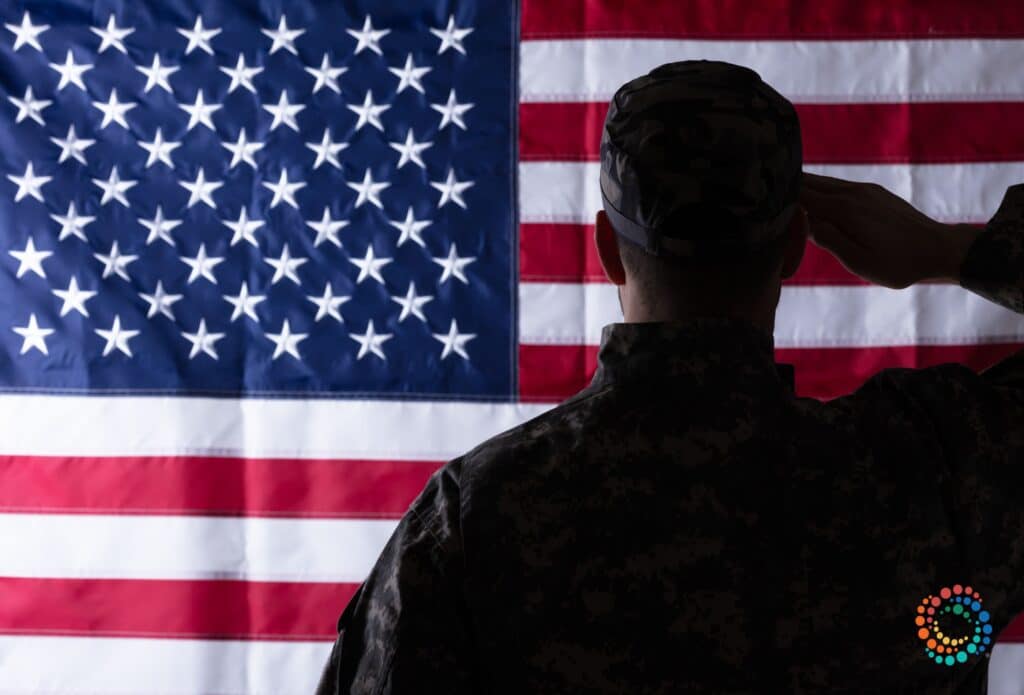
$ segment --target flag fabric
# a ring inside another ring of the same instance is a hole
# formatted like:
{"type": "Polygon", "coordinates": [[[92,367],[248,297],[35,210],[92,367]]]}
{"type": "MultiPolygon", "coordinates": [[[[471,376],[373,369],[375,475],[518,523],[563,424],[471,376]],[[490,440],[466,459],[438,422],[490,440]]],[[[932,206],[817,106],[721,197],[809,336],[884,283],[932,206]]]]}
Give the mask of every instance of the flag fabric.
{"type": "MultiPolygon", "coordinates": [[[[620,319],[614,289],[604,282],[590,240],[598,199],[597,144],[607,102],[619,84],[664,62],[690,58],[721,59],[750,66],[798,106],[808,171],[880,182],[941,221],[984,223],[1009,185],[1024,179],[1024,12],[1019,5],[835,0],[792,2],[561,0],[413,2],[35,0],[0,5],[0,557],[0,693],[311,693],[334,638],[335,621],[408,505],[434,470],[485,438],[543,412],[587,383],[593,368],[601,325],[620,319]]],[[[802,268],[783,288],[775,337],[779,360],[795,364],[799,394],[826,399],[850,391],[879,368],[959,361],[981,369],[1024,344],[1024,320],[954,286],[932,283],[897,292],[868,286],[812,245],[802,268]]],[[[1024,625],[1003,634],[992,661],[992,692],[1017,692],[1024,682],[1024,625]]]]}

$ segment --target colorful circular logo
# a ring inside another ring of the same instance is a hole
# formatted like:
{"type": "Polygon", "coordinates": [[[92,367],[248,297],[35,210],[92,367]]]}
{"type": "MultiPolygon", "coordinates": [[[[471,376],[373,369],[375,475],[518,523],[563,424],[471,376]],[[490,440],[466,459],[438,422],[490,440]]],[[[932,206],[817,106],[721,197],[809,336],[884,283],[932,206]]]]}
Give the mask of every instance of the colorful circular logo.
{"type": "Polygon", "coordinates": [[[951,666],[966,662],[973,656],[983,654],[991,648],[993,630],[988,612],[983,609],[981,596],[970,587],[957,584],[952,587],[944,587],[935,595],[928,595],[917,607],[915,622],[918,628],[917,635],[924,644],[927,657],[941,665],[951,666]]]}

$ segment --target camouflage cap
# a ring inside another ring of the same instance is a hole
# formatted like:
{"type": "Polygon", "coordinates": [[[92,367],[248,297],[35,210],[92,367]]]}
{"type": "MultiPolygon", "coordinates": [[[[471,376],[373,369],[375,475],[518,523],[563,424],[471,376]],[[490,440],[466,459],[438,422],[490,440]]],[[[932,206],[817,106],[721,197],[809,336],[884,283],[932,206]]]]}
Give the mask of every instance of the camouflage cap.
{"type": "Polygon", "coordinates": [[[605,210],[618,234],[644,247],[649,253],[684,258],[749,256],[780,235],[796,208],[802,164],[802,151],[799,121],[793,105],[748,68],[718,61],[685,61],[666,64],[620,87],[611,101],[602,135],[600,183],[605,210]]]}

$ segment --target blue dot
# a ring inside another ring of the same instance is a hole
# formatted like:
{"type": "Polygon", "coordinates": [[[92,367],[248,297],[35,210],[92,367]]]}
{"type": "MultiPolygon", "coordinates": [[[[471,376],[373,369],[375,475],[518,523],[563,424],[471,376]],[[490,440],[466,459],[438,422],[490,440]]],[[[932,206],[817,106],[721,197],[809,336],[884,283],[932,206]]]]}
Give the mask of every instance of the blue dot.
{"type": "Polygon", "coordinates": [[[963,651],[961,651],[956,654],[956,659],[959,663],[963,663],[967,661],[967,653],[963,651]]]}
{"type": "Polygon", "coordinates": [[[952,666],[955,662],[955,658],[951,655],[947,655],[945,658],[945,664],[948,666],[952,666]]]}
{"type": "Polygon", "coordinates": [[[961,603],[962,599],[962,597],[958,596],[955,599],[955,600],[957,603],[961,603]]]}
{"type": "Polygon", "coordinates": [[[969,643],[966,648],[967,652],[968,652],[972,654],[976,652],[977,650],[977,645],[973,643],[969,643]]]}
{"type": "Polygon", "coordinates": [[[984,644],[989,644],[991,640],[990,639],[989,637],[985,637],[983,640],[984,644]]]}
{"type": "Polygon", "coordinates": [[[980,609],[980,605],[981,605],[978,601],[974,601],[971,605],[972,610],[977,611],[980,609]]]}
{"type": "Polygon", "coordinates": [[[992,628],[991,624],[985,624],[982,629],[982,630],[986,635],[991,634],[992,630],[992,628]]]}
{"type": "Polygon", "coordinates": [[[985,647],[983,646],[982,646],[978,648],[979,653],[983,653],[985,651],[985,647]]]}
{"type": "Polygon", "coordinates": [[[973,637],[973,642],[975,643],[979,643],[981,639],[980,636],[976,635],[974,636],[973,637]]]}
{"type": "Polygon", "coordinates": [[[983,622],[988,622],[990,619],[990,614],[986,611],[981,611],[979,615],[979,619],[983,622]]]}
{"type": "Polygon", "coordinates": [[[940,655],[936,655],[935,658],[936,663],[941,664],[943,663],[943,657],[940,655]]]}

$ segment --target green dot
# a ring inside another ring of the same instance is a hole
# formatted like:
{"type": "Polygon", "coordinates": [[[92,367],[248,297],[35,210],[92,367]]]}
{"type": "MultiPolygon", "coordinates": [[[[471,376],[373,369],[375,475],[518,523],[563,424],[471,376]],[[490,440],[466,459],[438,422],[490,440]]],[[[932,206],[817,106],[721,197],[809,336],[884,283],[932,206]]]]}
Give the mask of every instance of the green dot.
{"type": "Polygon", "coordinates": [[[956,653],[956,659],[959,663],[963,663],[967,661],[967,653],[963,651],[956,653]]]}
{"type": "Polygon", "coordinates": [[[953,607],[953,613],[958,615],[962,613],[963,612],[963,608],[962,604],[955,604],[953,607]]]}
{"type": "Polygon", "coordinates": [[[973,643],[969,643],[966,648],[967,652],[968,652],[972,654],[976,653],[977,649],[977,646],[973,643]]]}
{"type": "Polygon", "coordinates": [[[975,643],[979,643],[981,639],[980,636],[976,635],[972,638],[974,644],[975,643]]]}
{"type": "Polygon", "coordinates": [[[952,666],[955,662],[955,658],[951,655],[947,655],[945,658],[945,664],[948,666],[952,666]]]}
{"type": "Polygon", "coordinates": [[[976,633],[980,633],[981,632],[981,628],[980,627],[976,627],[975,630],[976,633]]]}
{"type": "Polygon", "coordinates": [[[943,663],[943,659],[942,655],[936,655],[935,658],[936,663],[941,664],[943,663]]]}

